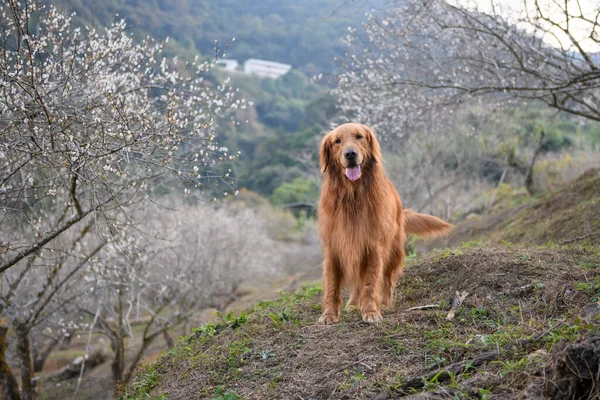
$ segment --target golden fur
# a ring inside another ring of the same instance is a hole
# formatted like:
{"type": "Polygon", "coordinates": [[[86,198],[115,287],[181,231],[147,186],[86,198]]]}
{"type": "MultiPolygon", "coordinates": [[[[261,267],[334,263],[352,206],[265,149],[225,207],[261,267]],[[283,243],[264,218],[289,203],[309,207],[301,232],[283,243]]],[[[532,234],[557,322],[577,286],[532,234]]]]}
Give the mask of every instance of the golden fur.
{"type": "Polygon", "coordinates": [[[329,132],[323,139],[320,152],[320,163],[323,176],[323,182],[318,214],[318,223],[324,251],[323,313],[318,322],[322,324],[337,323],[339,318],[342,283],[350,288],[351,294],[347,305],[359,307],[365,322],[373,323],[381,320],[381,307],[392,305],[393,290],[402,272],[405,257],[404,244],[407,233],[425,236],[435,236],[447,234],[453,227],[439,218],[403,209],[399,194],[387,177],[383,166],[380,146],[371,129],[361,124],[344,124],[329,132]],[[348,175],[346,168],[360,165],[359,177],[348,175]],[[354,159],[348,160],[347,152],[353,152],[354,159]]]}

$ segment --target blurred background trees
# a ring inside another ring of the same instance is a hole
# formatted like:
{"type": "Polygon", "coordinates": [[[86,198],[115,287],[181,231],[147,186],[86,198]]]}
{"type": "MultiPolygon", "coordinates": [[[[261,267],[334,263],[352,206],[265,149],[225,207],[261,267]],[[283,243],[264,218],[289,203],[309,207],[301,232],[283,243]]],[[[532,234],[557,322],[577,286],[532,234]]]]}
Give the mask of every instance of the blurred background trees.
{"type": "MultiPolygon", "coordinates": [[[[8,2],[0,4],[2,27],[0,34],[0,71],[2,78],[0,109],[2,132],[0,136],[0,226],[2,233],[0,320],[3,325],[11,323],[16,339],[16,356],[20,363],[20,398],[35,398],[34,371],[31,336],[35,331],[73,324],[93,330],[102,310],[113,310],[116,336],[111,342],[116,358],[122,357],[123,308],[123,291],[131,288],[133,293],[151,289],[137,283],[148,282],[145,256],[150,251],[137,242],[144,239],[141,220],[135,214],[148,203],[161,201],[153,191],[159,184],[179,185],[181,192],[190,193],[201,187],[216,190],[219,195],[233,193],[230,173],[219,171],[219,164],[234,157],[216,141],[212,126],[215,120],[228,118],[228,111],[245,107],[245,99],[235,98],[235,91],[225,84],[215,86],[204,83],[204,76],[215,63],[197,59],[188,63],[162,57],[163,45],[149,38],[135,43],[123,19],[101,30],[73,27],[70,17],[52,7],[38,7],[37,2],[8,2]],[[103,288],[117,295],[113,308],[110,295],[96,301],[100,307],[91,324],[89,319],[78,320],[76,302],[103,288]]],[[[4,398],[19,398],[11,370],[3,367],[0,371],[4,398]]],[[[116,381],[124,380],[120,360],[113,369],[116,381]]],[[[2,346],[1,360],[4,365],[6,347],[2,346]]]]}

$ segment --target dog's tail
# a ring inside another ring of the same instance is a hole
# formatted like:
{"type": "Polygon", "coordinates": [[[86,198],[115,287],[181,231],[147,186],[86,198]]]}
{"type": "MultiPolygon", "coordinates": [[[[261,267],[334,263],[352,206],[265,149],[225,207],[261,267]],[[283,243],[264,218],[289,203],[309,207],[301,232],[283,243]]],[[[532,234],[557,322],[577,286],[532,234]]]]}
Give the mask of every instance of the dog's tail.
{"type": "Polygon", "coordinates": [[[446,222],[439,218],[425,214],[416,213],[411,209],[403,209],[404,225],[405,233],[417,235],[424,237],[435,237],[448,235],[454,227],[454,226],[446,222]]]}

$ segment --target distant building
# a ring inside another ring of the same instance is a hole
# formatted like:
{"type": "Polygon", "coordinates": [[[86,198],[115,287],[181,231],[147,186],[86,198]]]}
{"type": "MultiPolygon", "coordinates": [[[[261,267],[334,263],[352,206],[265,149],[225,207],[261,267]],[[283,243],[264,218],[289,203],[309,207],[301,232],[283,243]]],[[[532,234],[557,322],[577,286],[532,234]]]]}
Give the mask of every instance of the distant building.
{"type": "Polygon", "coordinates": [[[244,64],[244,74],[253,74],[257,75],[261,77],[266,77],[270,78],[275,79],[287,73],[291,69],[291,65],[275,62],[263,60],[255,59],[248,59],[244,64]]]}
{"type": "Polygon", "coordinates": [[[221,67],[227,71],[235,72],[237,68],[239,65],[238,61],[233,59],[228,59],[222,58],[217,61],[217,65],[221,67]]]}

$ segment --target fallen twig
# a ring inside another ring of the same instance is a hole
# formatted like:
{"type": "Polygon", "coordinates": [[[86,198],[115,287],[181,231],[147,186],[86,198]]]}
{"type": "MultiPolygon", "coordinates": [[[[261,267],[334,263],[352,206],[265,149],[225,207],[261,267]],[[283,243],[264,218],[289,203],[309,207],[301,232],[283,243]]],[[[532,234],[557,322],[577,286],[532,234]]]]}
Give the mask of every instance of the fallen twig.
{"type": "Polygon", "coordinates": [[[459,292],[461,291],[456,291],[455,296],[452,301],[451,309],[450,310],[446,318],[446,320],[450,321],[454,320],[455,314],[457,309],[461,306],[463,302],[469,294],[469,293],[465,291],[459,292]]]}
{"type": "Polygon", "coordinates": [[[404,383],[401,388],[402,392],[408,393],[412,390],[416,389],[420,389],[424,387],[424,381],[430,381],[435,377],[438,383],[449,381],[453,375],[459,374],[467,371],[471,368],[476,367],[489,362],[498,358],[501,350],[497,349],[479,354],[472,359],[463,361],[449,365],[449,366],[437,369],[424,375],[418,376],[411,379],[404,383]]]}
{"type": "Polygon", "coordinates": [[[581,236],[566,240],[560,242],[559,244],[562,245],[566,244],[571,243],[589,238],[595,236],[600,235],[600,231],[598,231],[585,235],[581,236]]]}
{"type": "Polygon", "coordinates": [[[439,306],[436,304],[428,304],[430,305],[417,306],[406,309],[409,310],[416,310],[429,309],[436,308],[439,306]]]}

